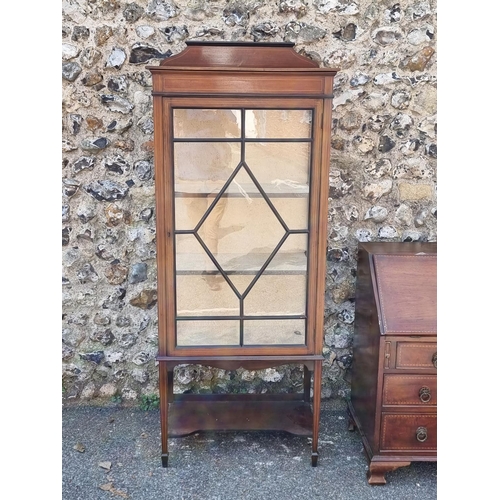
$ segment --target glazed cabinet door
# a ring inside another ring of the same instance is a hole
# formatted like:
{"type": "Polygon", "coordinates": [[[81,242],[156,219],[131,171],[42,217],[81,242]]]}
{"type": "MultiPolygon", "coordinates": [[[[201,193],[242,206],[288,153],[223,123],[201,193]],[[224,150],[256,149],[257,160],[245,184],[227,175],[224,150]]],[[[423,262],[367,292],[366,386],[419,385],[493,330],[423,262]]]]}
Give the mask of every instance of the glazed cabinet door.
{"type": "Polygon", "coordinates": [[[317,138],[323,102],[314,99],[257,101],[232,99],[188,99],[163,99],[164,121],[169,124],[164,131],[163,174],[165,179],[164,216],[169,220],[166,241],[166,272],[169,285],[167,307],[167,344],[169,353],[200,355],[216,350],[220,355],[269,353],[292,354],[311,353],[313,348],[314,308],[317,273],[317,239],[318,227],[319,183],[318,168],[321,158],[321,141],[317,138]]]}

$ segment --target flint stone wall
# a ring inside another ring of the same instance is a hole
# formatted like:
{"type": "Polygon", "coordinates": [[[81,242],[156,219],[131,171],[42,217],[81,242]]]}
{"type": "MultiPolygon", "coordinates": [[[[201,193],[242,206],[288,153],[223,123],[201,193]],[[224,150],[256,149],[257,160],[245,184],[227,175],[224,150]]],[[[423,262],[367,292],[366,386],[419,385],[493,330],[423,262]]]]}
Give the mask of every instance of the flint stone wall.
{"type": "MultiPolygon", "coordinates": [[[[292,41],[297,51],[324,66],[339,68],[334,89],[328,216],[328,237],[324,342],[323,398],[348,398],[354,314],[357,245],[359,241],[436,241],[436,170],[437,166],[436,99],[436,0],[371,1],[367,0],[282,0],[270,2],[259,0],[137,0],[133,2],[114,0],[63,0],[62,43],[62,243],[63,293],[62,357],[64,401],[106,402],[119,400],[136,405],[142,396],[158,395],[156,270],[153,136],[151,75],[144,67],[183,51],[186,40],[267,41],[292,41]]],[[[301,368],[289,366],[259,371],[227,371],[197,366],[180,366],[175,371],[175,391],[213,391],[278,392],[301,387],[301,368]]]]}

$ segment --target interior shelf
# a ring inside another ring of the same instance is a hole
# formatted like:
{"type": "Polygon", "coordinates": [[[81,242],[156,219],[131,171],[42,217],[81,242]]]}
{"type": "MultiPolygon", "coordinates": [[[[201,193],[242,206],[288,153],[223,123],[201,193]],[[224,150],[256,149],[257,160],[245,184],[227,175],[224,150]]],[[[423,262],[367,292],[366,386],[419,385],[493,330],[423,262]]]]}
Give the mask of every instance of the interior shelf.
{"type": "Polygon", "coordinates": [[[169,437],[179,437],[202,431],[283,431],[302,436],[312,436],[312,412],[310,403],[302,401],[284,400],[280,401],[274,400],[263,401],[250,399],[243,395],[236,395],[240,397],[227,400],[214,400],[210,399],[189,401],[185,400],[175,401],[169,404],[169,437]]]}
{"type": "MultiPolygon", "coordinates": [[[[227,274],[243,274],[247,275],[256,274],[261,268],[267,257],[264,259],[260,253],[242,255],[238,254],[220,253],[216,255],[216,259],[227,274]]],[[[307,270],[307,258],[304,251],[298,252],[278,252],[265,270],[264,275],[295,274],[306,274],[307,270]]],[[[217,274],[215,267],[209,259],[207,255],[190,253],[177,256],[177,274],[181,275],[186,274],[199,274],[203,273],[212,274],[217,274]]]]}
{"type": "MultiPolygon", "coordinates": [[[[309,186],[306,184],[301,184],[290,181],[282,181],[278,180],[274,183],[266,183],[260,184],[264,191],[270,198],[275,197],[307,197],[309,194],[309,186]]],[[[175,184],[175,197],[200,197],[215,196],[223,185],[216,186],[214,183],[214,188],[209,191],[205,188],[203,182],[184,182],[175,184]]],[[[254,184],[240,184],[238,188],[233,182],[228,186],[223,195],[225,197],[243,197],[247,196],[251,198],[263,196],[254,184]]]]}

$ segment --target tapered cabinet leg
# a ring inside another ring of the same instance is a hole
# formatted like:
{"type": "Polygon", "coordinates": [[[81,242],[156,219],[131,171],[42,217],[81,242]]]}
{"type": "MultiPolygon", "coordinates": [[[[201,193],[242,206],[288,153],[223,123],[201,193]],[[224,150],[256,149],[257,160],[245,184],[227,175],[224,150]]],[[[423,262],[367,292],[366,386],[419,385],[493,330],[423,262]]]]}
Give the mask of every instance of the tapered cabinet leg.
{"type": "Polygon", "coordinates": [[[314,366],[313,396],[313,426],[312,449],[311,463],[313,467],[317,466],[319,456],[318,452],[319,430],[320,413],[321,395],[322,366],[322,360],[319,361],[315,361],[314,366]]]}
{"type": "Polygon", "coordinates": [[[348,414],[348,430],[351,431],[355,431],[357,428],[356,423],[352,414],[349,407],[347,412],[348,414]]]}
{"type": "Polygon", "coordinates": [[[306,402],[310,402],[311,377],[311,370],[306,366],[304,366],[304,379],[303,383],[304,391],[304,401],[306,402]]]}
{"type": "Polygon", "coordinates": [[[168,467],[168,408],[169,395],[171,390],[170,385],[172,382],[172,373],[169,373],[165,363],[160,363],[159,370],[160,409],[161,429],[161,437],[162,453],[161,457],[162,463],[162,467],[168,467]]]}

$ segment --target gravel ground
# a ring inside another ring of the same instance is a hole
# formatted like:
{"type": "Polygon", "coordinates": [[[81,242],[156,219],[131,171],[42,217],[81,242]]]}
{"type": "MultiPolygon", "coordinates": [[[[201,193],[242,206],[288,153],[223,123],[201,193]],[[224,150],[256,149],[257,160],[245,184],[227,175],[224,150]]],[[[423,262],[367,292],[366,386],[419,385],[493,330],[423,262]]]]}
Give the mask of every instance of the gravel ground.
{"type": "Polygon", "coordinates": [[[437,462],[418,462],[386,474],[387,484],[382,486],[369,486],[366,479],[367,463],[359,433],[349,432],[346,409],[343,402],[325,401],[322,405],[318,466],[314,469],[310,464],[310,439],[282,433],[201,433],[169,440],[170,455],[168,468],[161,468],[160,419],[158,410],[143,411],[125,407],[65,406],[62,411],[62,500],[105,500],[125,498],[136,500],[232,500],[249,499],[296,500],[320,497],[339,500],[385,499],[383,500],[437,499],[437,462]]]}

